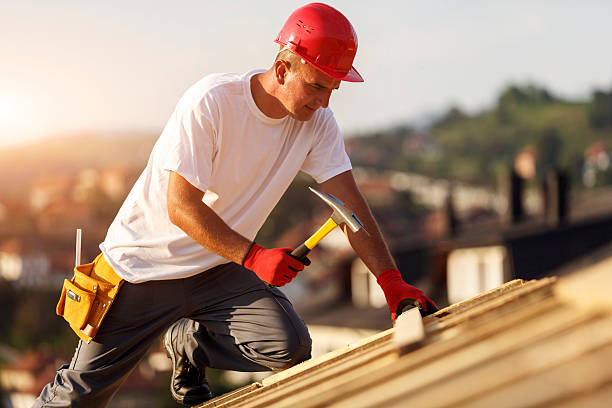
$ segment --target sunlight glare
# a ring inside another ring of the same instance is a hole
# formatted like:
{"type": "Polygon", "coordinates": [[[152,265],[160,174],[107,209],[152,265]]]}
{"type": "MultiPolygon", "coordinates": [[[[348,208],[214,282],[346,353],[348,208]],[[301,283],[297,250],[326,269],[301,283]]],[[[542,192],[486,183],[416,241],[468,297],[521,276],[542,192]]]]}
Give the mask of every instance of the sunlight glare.
{"type": "Polygon", "coordinates": [[[27,119],[27,107],[23,100],[17,97],[13,94],[0,93],[0,145],[12,144],[15,140],[22,137],[26,128],[28,127],[27,119]]]}
{"type": "Polygon", "coordinates": [[[16,104],[8,98],[3,95],[0,95],[0,129],[4,129],[3,130],[12,125],[17,121],[18,111],[16,104]]]}

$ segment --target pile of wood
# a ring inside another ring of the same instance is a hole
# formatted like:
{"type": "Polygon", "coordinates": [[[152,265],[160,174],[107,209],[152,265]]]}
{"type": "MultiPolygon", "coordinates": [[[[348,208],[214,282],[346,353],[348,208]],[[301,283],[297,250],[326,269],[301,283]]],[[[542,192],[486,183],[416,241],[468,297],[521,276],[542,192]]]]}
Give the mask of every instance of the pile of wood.
{"type": "Polygon", "coordinates": [[[577,273],[562,279],[549,278],[531,281],[514,280],[481,295],[448,307],[425,319],[426,340],[418,347],[405,352],[395,349],[392,344],[393,328],[345,348],[306,362],[205,403],[202,407],[508,407],[612,407],[612,257],[577,273]]]}

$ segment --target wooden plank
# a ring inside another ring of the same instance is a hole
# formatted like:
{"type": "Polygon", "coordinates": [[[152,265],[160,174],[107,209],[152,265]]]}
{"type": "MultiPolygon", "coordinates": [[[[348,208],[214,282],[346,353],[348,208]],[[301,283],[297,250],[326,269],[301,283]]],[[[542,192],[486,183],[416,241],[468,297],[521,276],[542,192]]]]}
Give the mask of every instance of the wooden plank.
{"type": "MultiPolygon", "coordinates": [[[[555,408],[609,408],[612,404],[612,381],[603,387],[596,390],[589,390],[581,394],[573,396],[571,399],[567,399],[555,402],[555,408]]],[[[540,407],[532,407],[535,408],[547,408],[542,406],[540,407]]],[[[546,406],[550,407],[551,405],[546,406]]]]}
{"type": "Polygon", "coordinates": [[[257,389],[262,387],[261,383],[255,382],[248,385],[244,386],[215,398],[200,405],[198,407],[202,408],[207,407],[205,408],[219,407],[224,405],[240,397],[248,394],[257,389]]]}
{"type": "MultiPolygon", "coordinates": [[[[491,402],[491,396],[515,395],[507,401],[520,401],[517,396],[530,393],[541,398],[535,404],[552,396],[537,392],[537,383],[551,381],[567,367],[586,369],[602,361],[610,361],[610,355],[598,358],[583,357],[599,346],[606,351],[609,344],[593,345],[590,340],[603,341],[601,333],[597,328],[593,337],[584,334],[593,334],[586,327],[596,321],[592,311],[606,309],[611,304],[608,293],[610,285],[600,283],[602,276],[609,282],[612,265],[605,264],[605,270],[600,265],[597,277],[582,281],[581,297],[588,297],[594,282],[601,296],[595,296],[596,302],[588,299],[586,311],[563,305],[555,297],[574,303],[578,280],[561,279],[563,289],[556,290],[555,278],[529,282],[515,280],[478,296],[448,307],[425,319],[429,341],[426,346],[396,360],[390,355],[388,345],[393,329],[382,332],[355,345],[330,353],[274,375],[232,398],[220,397],[219,404],[203,406],[279,407],[296,406],[304,407],[393,406],[437,406],[432,401],[441,406],[456,406],[457,399],[449,399],[453,390],[457,391],[467,406],[488,406],[483,401],[491,402]],[[581,328],[583,337],[589,340],[581,342],[574,334],[574,325],[581,328]],[[538,358],[551,350],[557,350],[549,359],[538,363],[538,358]],[[530,351],[534,345],[540,354],[530,351]],[[566,348],[572,350],[569,355],[564,352],[566,348]],[[530,383],[529,378],[540,379],[530,383]],[[535,385],[536,390],[528,392],[535,385]]],[[[598,404],[611,394],[597,389],[592,398],[581,394],[580,389],[562,385],[563,390],[572,390],[562,402],[571,402],[567,398],[598,404]]],[[[584,381],[597,379],[582,377],[584,381]]],[[[606,329],[612,333],[612,325],[606,329]]],[[[602,381],[610,381],[604,376],[602,381]]]]}
{"type": "MultiPolygon", "coordinates": [[[[435,342],[404,356],[396,362],[383,367],[377,370],[353,370],[320,383],[314,388],[294,393],[282,401],[287,406],[323,407],[328,405],[338,398],[360,393],[377,384],[386,382],[407,372],[421,372],[425,367],[425,374],[420,374],[400,386],[410,389],[424,381],[435,381],[442,374],[455,366],[438,367],[434,370],[426,370],[427,366],[442,360],[446,361],[464,348],[473,349],[478,342],[486,338],[498,336],[505,329],[519,324],[526,321],[530,321],[543,311],[552,309],[557,312],[557,320],[564,322],[568,321],[568,315],[555,308],[560,305],[553,300],[544,305],[540,305],[536,308],[529,308],[521,309],[514,315],[495,321],[491,324],[480,328],[472,328],[464,332],[456,328],[454,336],[450,336],[445,340],[435,342]]],[[[493,350],[481,350],[478,352],[491,354],[493,350]]]]}
{"type": "Polygon", "coordinates": [[[556,294],[567,301],[573,303],[578,307],[591,310],[595,309],[602,310],[612,311],[612,296],[610,296],[610,288],[612,288],[612,256],[575,274],[560,280],[555,289],[556,294]]]}
{"type": "MultiPolygon", "coordinates": [[[[298,384],[295,384],[296,378],[286,379],[288,380],[281,389],[263,389],[252,395],[239,401],[249,407],[264,406],[274,406],[272,402],[280,401],[282,397],[292,399],[301,392],[311,393],[313,391],[317,395],[320,387],[332,379],[348,372],[361,372],[361,370],[370,371],[377,368],[380,363],[375,361],[370,361],[374,358],[381,358],[384,356],[368,356],[364,359],[357,359],[356,355],[351,356],[353,361],[338,365],[331,371],[329,367],[323,366],[318,366],[315,371],[307,373],[309,377],[298,384]],[[248,404],[249,399],[256,400],[256,403],[248,404]]],[[[522,291],[524,296],[538,290],[546,286],[550,283],[532,281],[526,284],[522,281],[516,281],[497,290],[493,290],[484,295],[488,300],[503,293],[506,295],[511,292],[522,291]]],[[[435,322],[430,319],[427,324],[430,326],[435,322]]],[[[470,310],[468,309],[455,308],[455,310],[470,310]]],[[[482,304],[482,296],[477,302],[482,304]]],[[[389,340],[385,334],[385,341],[389,340]]],[[[283,399],[283,404],[287,403],[283,399]]]]}
{"type": "Polygon", "coordinates": [[[531,284],[536,281],[526,281],[519,279],[515,279],[497,287],[482,293],[476,296],[451,305],[435,313],[439,318],[447,314],[453,314],[460,313],[482,303],[488,302],[490,299],[495,298],[503,294],[531,284]]]}
{"type": "MultiPolygon", "coordinates": [[[[464,404],[455,404],[456,408],[487,408],[491,407],[502,408],[516,408],[528,406],[557,406],[562,402],[581,397],[585,393],[592,394],[612,383],[612,342],[603,348],[575,356],[568,361],[542,372],[528,373],[514,382],[511,381],[503,386],[464,404]]],[[[610,399],[608,406],[612,405],[612,399],[610,399]]],[[[498,373],[503,376],[506,373],[498,373]]]]}
{"type": "Polygon", "coordinates": [[[245,399],[261,395],[263,387],[272,388],[276,387],[289,381],[298,381],[301,377],[306,376],[313,370],[317,370],[352,356],[373,350],[386,344],[390,341],[392,334],[392,328],[360,340],[344,348],[333,351],[324,355],[311,359],[265,378],[261,381],[244,387],[224,395],[218,397],[199,406],[199,408],[220,407],[237,404],[244,401],[245,399]]]}
{"type": "MultiPolygon", "coordinates": [[[[201,406],[210,407],[235,406],[239,404],[248,404],[249,400],[266,401],[276,401],[283,395],[293,394],[298,390],[316,386],[317,381],[324,382],[331,376],[340,376],[345,371],[359,370],[358,367],[365,367],[369,370],[374,368],[368,365],[373,358],[383,358],[389,351],[388,347],[382,353],[369,356],[372,350],[383,346],[387,347],[394,329],[389,329],[347,347],[310,360],[265,379],[247,391],[219,397],[201,406]],[[309,378],[300,385],[301,378],[309,378]],[[363,354],[367,354],[365,358],[359,357],[363,354]],[[332,371],[330,366],[336,366],[332,371]],[[354,360],[347,362],[343,360],[354,360]]],[[[467,300],[448,307],[425,319],[425,323],[430,333],[440,331],[439,320],[452,319],[452,325],[457,325],[466,320],[457,317],[471,311],[473,307],[480,305],[479,313],[485,313],[492,307],[496,307],[519,296],[526,296],[551,284],[554,280],[546,282],[514,280],[499,287],[467,300]],[[521,294],[508,298],[487,307],[486,303],[503,295],[505,296],[517,291],[521,294]]]]}
{"type": "Polygon", "coordinates": [[[295,396],[313,393],[317,394],[321,392],[321,386],[336,378],[343,377],[352,372],[365,372],[374,371],[385,367],[397,360],[397,357],[390,346],[382,353],[361,355],[357,357],[313,373],[309,376],[301,378],[299,381],[274,388],[269,388],[259,395],[246,401],[236,407],[262,408],[265,407],[281,407],[294,406],[292,402],[295,396]]]}
{"type": "Polygon", "coordinates": [[[266,402],[271,399],[277,399],[281,397],[286,393],[291,393],[300,388],[309,387],[311,384],[323,381],[328,377],[347,370],[356,369],[361,366],[373,362],[377,366],[388,364],[385,356],[396,359],[391,345],[389,341],[385,341],[367,345],[368,347],[359,347],[350,350],[355,353],[349,354],[349,358],[343,358],[323,359],[323,361],[316,370],[301,370],[296,374],[287,377],[279,376],[272,381],[266,382],[267,378],[261,381],[264,386],[253,390],[247,394],[240,395],[230,401],[212,406],[242,406],[253,400],[265,406],[266,402]]]}
{"type": "Polygon", "coordinates": [[[547,297],[553,296],[553,287],[557,280],[556,278],[547,278],[536,281],[530,281],[529,283],[514,287],[510,290],[502,291],[497,297],[491,298],[486,302],[476,304],[460,313],[456,313],[444,316],[436,322],[429,325],[426,330],[429,335],[439,331],[445,330],[453,326],[464,322],[468,320],[485,316],[489,310],[501,307],[508,303],[515,302],[520,299],[525,306],[529,303],[536,303],[547,297]]]}
{"type": "Polygon", "coordinates": [[[318,370],[343,359],[386,345],[392,339],[393,329],[389,329],[356,342],[343,348],[325,354],[325,355],[314,358],[290,368],[266,378],[262,380],[262,386],[268,386],[284,382],[288,379],[300,376],[306,376],[313,370],[318,370]]]}
{"type": "Polygon", "coordinates": [[[401,373],[374,387],[369,387],[364,395],[356,395],[327,406],[336,408],[353,407],[357,404],[374,407],[411,406],[427,406],[433,408],[454,407],[460,403],[482,393],[535,372],[545,370],[602,346],[612,343],[612,317],[583,320],[585,316],[570,315],[566,313],[558,313],[553,317],[551,312],[544,319],[536,319],[486,340],[418,369],[401,373]]]}

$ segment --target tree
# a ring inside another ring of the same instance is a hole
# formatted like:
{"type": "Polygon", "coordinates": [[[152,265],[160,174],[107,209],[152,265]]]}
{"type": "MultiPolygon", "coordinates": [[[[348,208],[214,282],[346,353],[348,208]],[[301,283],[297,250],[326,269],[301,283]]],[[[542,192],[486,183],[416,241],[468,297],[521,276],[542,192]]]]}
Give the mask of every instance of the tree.
{"type": "Polygon", "coordinates": [[[537,145],[538,156],[537,161],[537,173],[539,177],[543,177],[548,169],[551,169],[559,167],[559,159],[563,146],[563,142],[559,134],[559,131],[555,128],[547,128],[542,133],[538,140],[537,145]]]}

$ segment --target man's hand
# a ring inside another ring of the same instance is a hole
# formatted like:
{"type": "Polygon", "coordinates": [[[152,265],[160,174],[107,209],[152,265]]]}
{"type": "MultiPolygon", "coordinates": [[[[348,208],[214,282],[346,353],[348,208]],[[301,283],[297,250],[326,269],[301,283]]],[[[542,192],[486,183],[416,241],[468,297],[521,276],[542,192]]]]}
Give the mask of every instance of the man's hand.
{"type": "Polygon", "coordinates": [[[428,314],[434,313],[438,309],[434,302],[429,299],[421,290],[410,285],[404,282],[399,271],[395,269],[389,269],[379,275],[377,281],[383,290],[391,313],[393,323],[399,311],[398,306],[402,300],[409,299],[413,299],[419,301],[422,306],[424,311],[428,314]]]}
{"type": "Polygon", "coordinates": [[[241,264],[248,269],[252,270],[260,279],[270,284],[277,286],[282,286],[290,282],[296,276],[298,272],[304,270],[304,264],[290,255],[292,248],[282,248],[266,249],[254,243],[241,264]]]}

